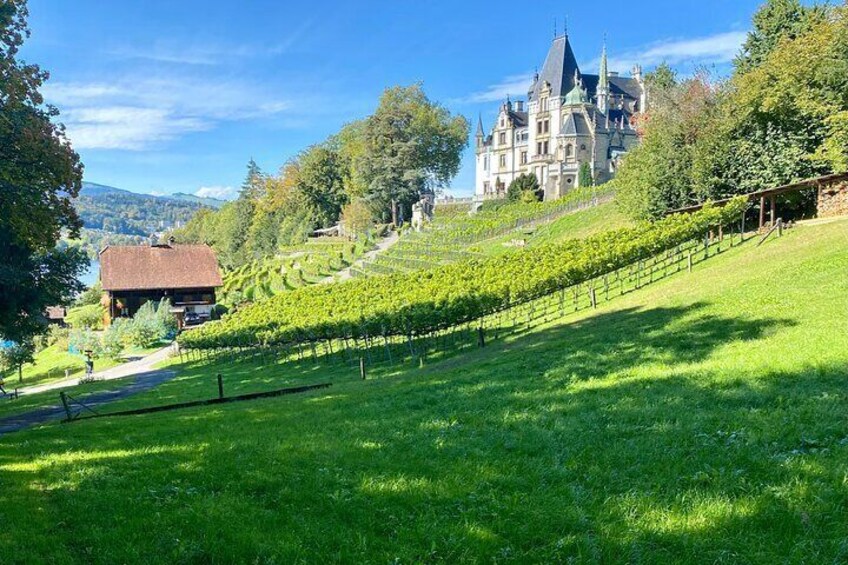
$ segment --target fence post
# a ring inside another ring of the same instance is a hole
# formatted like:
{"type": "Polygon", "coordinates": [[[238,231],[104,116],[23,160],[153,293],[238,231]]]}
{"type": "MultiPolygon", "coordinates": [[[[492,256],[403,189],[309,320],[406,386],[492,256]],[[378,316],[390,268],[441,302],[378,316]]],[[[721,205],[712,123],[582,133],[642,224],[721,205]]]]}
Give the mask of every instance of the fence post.
{"type": "Polygon", "coordinates": [[[594,287],[590,287],[590,299],[592,308],[595,309],[597,308],[596,296],[596,292],[594,287]]]}
{"type": "Polygon", "coordinates": [[[67,421],[72,421],[72,415],[70,407],[68,401],[66,393],[63,391],[59,393],[65,411],[67,416],[67,421]]]}
{"type": "Polygon", "coordinates": [[[223,399],[224,397],[223,383],[222,376],[221,374],[217,374],[218,394],[219,399],[223,399]]]}
{"type": "Polygon", "coordinates": [[[361,380],[366,380],[366,373],[365,358],[362,356],[360,356],[359,361],[360,372],[361,380]]]}
{"type": "Polygon", "coordinates": [[[688,272],[691,273],[692,271],[693,263],[692,254],[692,250],[690,249],[688,253],[688,272]]]}
{"type": "Polygon", "coordinates": [[[483,347],[485,347],[485,340],[484,329],[482,325],[481,324],[478,328],[478,346],[482,348],[483,347]]]}

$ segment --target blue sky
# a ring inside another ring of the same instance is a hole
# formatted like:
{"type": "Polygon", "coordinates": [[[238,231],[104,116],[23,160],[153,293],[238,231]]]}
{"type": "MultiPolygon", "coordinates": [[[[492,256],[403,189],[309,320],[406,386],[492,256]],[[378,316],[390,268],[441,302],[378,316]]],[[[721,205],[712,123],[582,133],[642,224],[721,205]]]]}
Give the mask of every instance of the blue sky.
{"type": "MultiPolygon", "coordinates": [[[[428,95],[475,122],[481,112],[488,128],[504,95],[525,93],[529,75],[542,64],[553,33],[555,18],[560,32],[567,15],[570,39],[584,72],[595,72],[605,33],[613,70],[627,72],[637,60],[648,70],[665,59],[685,74],[702,64],[724,73],[743,38],[759,0],[711,0],[707,2],[660,0],[627,1],[607,0],[603,14],[594,2],[557,2],[538,0],[528,14],[527,3],[490,1],[299,2],[190,0],[103,1],[95,0],[30,0],[32,36],[22,56],[52,72],[44,96],[58,107],[86,167],[85,180],[142,192],[169,193],[178,191],[220,196],[232,195],[244,178],[246,161],[252,157],[267,171],[274,171],[304,147],[322,141],[345,123],[372,112],[384,87],[421,81],[428,95]]],[[[457,194],[473,191],[473,152],[469,149],[452,188],[457,194]]]]}

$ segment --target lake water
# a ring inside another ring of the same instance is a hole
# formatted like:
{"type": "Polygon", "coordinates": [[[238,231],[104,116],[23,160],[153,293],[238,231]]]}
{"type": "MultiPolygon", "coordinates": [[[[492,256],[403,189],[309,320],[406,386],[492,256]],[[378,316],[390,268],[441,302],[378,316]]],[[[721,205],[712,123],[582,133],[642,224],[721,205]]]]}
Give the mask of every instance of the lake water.
{"type": "Polygon", "coordinates": [[[98,279],[100,266],[99,261],[95,260],[91,260],[88,268],[80,277],[80,281],[84,283],[88,287],[92,286],[98,279]]]}

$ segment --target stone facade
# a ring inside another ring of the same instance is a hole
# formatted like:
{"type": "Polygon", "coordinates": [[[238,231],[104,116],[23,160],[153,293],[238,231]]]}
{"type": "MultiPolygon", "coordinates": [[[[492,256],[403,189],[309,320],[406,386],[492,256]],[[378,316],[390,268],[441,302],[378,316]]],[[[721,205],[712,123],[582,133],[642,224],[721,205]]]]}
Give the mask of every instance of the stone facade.
{"type": "Polygon", "coordinates": [[[554,38],[540,74],[536,73],[528,90],[527,103],[507,99],[501,106],[493,128],[487,134],[479,120],[476,136],[476,172],[475,195],[478,200],[504,197],[509,184],[518,176],[525,173],[534,174],[545,191],[546,200],[558,198],[579,185],[581,168],[587,169],[596,184],[607,181],[614,175],[621,157],[638,142],[634,119],[647,106],[646,90],[640,66],[635,66],[629,78],[608,70],[606,48],[602,51],[599,75],[582,74],[578,66],[567,36],[554,38]]]}
{"type": "Polygon", "coordinates": [[[848,180],[843,180],[833,184],[821,186],[818,194],[817,213],[818,217],[831,217],[844,215],[848,215],[848,180]]]}

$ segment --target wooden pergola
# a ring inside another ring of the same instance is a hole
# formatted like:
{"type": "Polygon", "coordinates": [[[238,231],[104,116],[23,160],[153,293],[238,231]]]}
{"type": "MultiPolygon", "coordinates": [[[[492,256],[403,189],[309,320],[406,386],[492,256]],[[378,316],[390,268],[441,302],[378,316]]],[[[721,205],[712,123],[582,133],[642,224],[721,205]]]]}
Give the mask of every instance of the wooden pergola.
{"type": "MultiPolygon", "coordinates": [[[[805,180],[798,182],[774,188],[754,192],[744,195],[750,203],[759,200],[760,207],[759,222],[759,228],[763,228],[765,224],[765,211],[767,198],[769,205],[769,223],[772,227],[776,220],[776,197],[783,194],[814,188],[820,192],[823,186],[833,183],[848,180],[848,173],[838,173],[805,180]]],[[[668,211],[666,215],[695,212],[703,208],[704,204],[700,204],[668,211]]],[[[712,205],[723,206],[736,197],[730,197],[712,202],[712,205]]]]}

